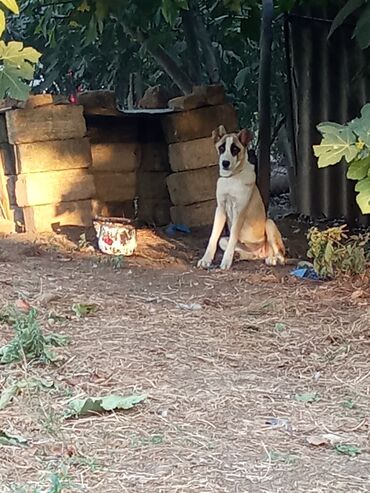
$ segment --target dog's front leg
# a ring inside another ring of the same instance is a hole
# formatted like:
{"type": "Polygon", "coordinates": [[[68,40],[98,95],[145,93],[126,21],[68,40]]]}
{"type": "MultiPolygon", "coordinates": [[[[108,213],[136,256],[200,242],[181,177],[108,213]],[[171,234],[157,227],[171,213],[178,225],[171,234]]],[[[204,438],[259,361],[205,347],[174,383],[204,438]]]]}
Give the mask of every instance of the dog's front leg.
{"type": "Polygon", "coordinates": [[[204,268],[206,269],[210,267],[215,255],[219,238],[225,225],[226,221],[226,214],[223,208],[218,205],[216,209],[214,221],[212,231],[205,254],[198,262],[198,267],[204,268]]]}
{"type": "Polygon", "coordinates": [[[233,262],[234,255],[235,249],[243,223],[243,217],[239,214],[238,217],[233,223],[230,230],[230,235],[226,250],[225,250],[220,267],[223,270],[229,270],[233,262]]]}

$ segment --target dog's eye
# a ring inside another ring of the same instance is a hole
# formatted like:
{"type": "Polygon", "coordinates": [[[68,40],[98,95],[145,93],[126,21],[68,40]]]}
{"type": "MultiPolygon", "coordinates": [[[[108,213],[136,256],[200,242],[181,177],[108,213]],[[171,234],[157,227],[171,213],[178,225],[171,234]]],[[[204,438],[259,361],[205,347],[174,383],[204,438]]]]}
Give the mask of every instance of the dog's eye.
{"type": "Polygon", "coordinates": [[[240,153],[240,148],[234,144],[231,147],[231,154],[234,156],[238,155],[239,151],[240,153]]]}
{"type": "Polygon", "coordinates": [[[224,153],[225,151],[225,144],[222,144],[219,148],[218,150],[220,155],[224,153]]]}

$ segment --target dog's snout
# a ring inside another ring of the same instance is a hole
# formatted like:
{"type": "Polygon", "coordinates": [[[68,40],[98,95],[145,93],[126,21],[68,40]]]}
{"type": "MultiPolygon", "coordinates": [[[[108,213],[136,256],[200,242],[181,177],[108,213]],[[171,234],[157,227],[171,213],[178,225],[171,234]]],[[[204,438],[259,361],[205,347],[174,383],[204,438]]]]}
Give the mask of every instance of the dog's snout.
{"type": "Polygon", "coordinates": [[[230,166],[230,161],[228,160],[223,160],[222,163],[222,165],[224,169],[228,169],[230,166]]]}

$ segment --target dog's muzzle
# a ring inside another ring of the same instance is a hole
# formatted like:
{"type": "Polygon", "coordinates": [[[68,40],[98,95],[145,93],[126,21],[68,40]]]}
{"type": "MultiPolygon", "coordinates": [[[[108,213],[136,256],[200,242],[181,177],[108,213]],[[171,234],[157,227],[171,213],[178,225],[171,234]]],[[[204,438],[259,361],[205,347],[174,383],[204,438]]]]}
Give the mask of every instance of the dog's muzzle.
{"type": "Polygon", "coordinates": [[[229,160],[223,160],[222,163],[222,168],[226,170],[229,170],[230,166],[230,164],[231,164],[229,160]]]}

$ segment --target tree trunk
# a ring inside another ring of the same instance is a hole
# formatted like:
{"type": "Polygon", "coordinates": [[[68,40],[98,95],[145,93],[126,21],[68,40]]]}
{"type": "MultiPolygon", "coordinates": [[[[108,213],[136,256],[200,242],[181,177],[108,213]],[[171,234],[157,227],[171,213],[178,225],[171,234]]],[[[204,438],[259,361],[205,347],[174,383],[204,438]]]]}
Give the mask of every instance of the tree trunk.
{"type": "Polygon", "coordinates": [[[133,32],[127,25],[123,25],[125,32],[133,39],[141,44],[145,49],[157,62],[169,76],[172,80],[184,94],[190,94],[192,91],[193,83],[189,76],[182,69],[176,60],[160,45],[151,45],[143,33],[139,31],[133,32]]]}
{"type": "Polygon", "coordinates": [[[201,54],[196,31],[195,27],[196,21],[194,13],[191,9],[187,10],[183,10],[181,15],[182,19],[182,23],[187,47],[188,58],[189,56],[190,74],[192,79],[196,85],[200,85],[202,81],[201,60],[201,54]]]}
{"type": "Polygon", "coordinates": [[[258,175],[258,184],[266,209],[268,206],[270,190],[270,154],[271,132],[271,107],[270,96],[271,74],[271,64],[272,58],[271,54],[272,38],[273,0],[262,0],[262,16],[260,42],[260,57],[258,107],[259,127],[258,175]]]}
{"type": "Polygon", "coordinates": [[[198,38],[202,51],[204,64],[209,78],[210,83],[214,84],[218,84],[220,81],[220,70],[218,62],[216,56],[215,51],[212,45],[212,42],[204,22],[197,6],[197,2],[189,1],[189,6],[194,13],[194,29],[197,34],[198,38]]]}

